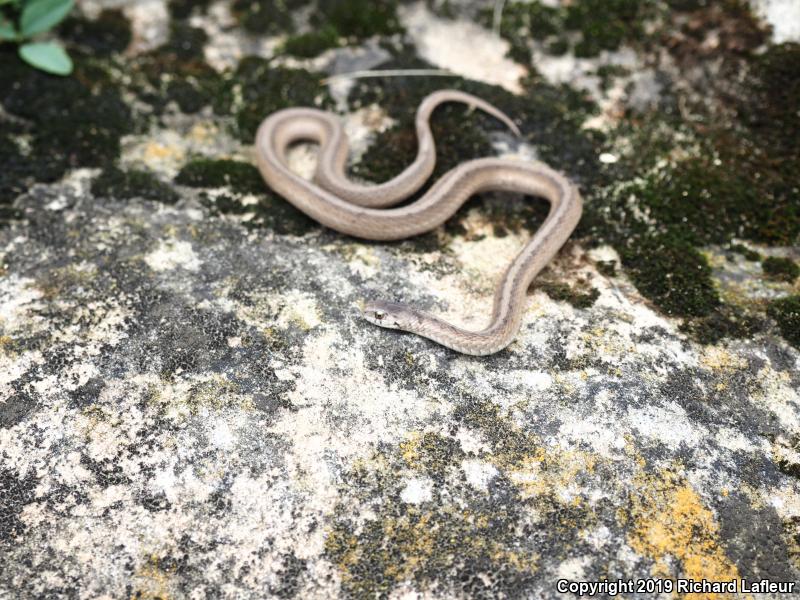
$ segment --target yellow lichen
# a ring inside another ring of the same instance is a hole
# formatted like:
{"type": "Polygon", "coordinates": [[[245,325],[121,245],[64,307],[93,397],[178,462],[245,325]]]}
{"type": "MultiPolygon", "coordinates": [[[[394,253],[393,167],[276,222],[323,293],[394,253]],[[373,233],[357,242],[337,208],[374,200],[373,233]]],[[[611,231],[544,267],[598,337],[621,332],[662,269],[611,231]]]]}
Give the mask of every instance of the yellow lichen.
{"type": "Polygon", "coordinates": [[[172,566],[166,567],[162,565],[160,559],[157,555],[154,554],[149,556],[145,562],[137,571],[133,576],[137,583],[131,595],[131,600],[169,600],[174,597],[171,590],[173,577],[177,571],[177,566],[172,566]]]}
{"type": "MultiPolygon", "coordinates": [[[[740,578],[738,569],[726,555],[721,544],[719,526],[711,510],[705,506],[699,495],[681,476],[670,470],[662,470],[652,475],[643,473],[636,478],[635,487],[638,491],[633,497],[630,511],[623,519],[632,526],[627,541],[636,552],[654,561],[652,572],[654,577],[671,578],[678,576],[695,580],[728,581],[740,578]],[[675,572],[675,564],[680,572],[675,572]]],[[[717,600],[731,596],[727,594],[686,594],[693,600],[717,600]]]]}

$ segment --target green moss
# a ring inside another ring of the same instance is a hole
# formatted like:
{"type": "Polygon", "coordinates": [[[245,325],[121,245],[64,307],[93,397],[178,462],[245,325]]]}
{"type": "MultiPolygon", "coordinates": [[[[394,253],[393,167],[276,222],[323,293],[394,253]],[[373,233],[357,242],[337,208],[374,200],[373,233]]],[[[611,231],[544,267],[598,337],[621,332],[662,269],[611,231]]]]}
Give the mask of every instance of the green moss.
{"type": "Polygon", "coordinates": [[[183,113],[189,114],[193,114],[201,110],[208,102],[207,96],[200,87],[197,81],[190,78],[186,79],[175,79],[168,82],[165,92],[167,97],[175,102],[183,113]]]}
{"type": "Polygon", "coordinates": [[[760,137],[764,147],[774,155],[796,156],[800,151],[800,140],[796,134],[800,129],[800,115],[796,109],[800,100],[800,43],[785,43],[780,45],[770,47],[765,53],[755,58],[752,65],[755,81],[753,93],[744,99],[746,112],[744,119],[750,129],[760,137]]]}
{"type": "Polygon", "coordinates": [[[194,11],[205,13],[212,0],[169,0],[168,5],[168,9],[172,18],[175,19],[188,19],[194,11]]]}
{"type": "MultiPolygon", "coordinates": [[[[549,53],[556,55],[564,54],[570,47],[569,37],[574,40],[573,51],[578,57],[592,57],[604,50],[616,50],[622,43],[642,36],[644,19],[654,8],[651,4],[638,0],[578,0],[556,7],[535,0],[531,2],[507,2],[503,9],[499,33],[511,44],[510,57],[524,64],[530,64],[529,39],[541,41],[549,53]]],[[[485,26],[491,26],[494,18],[494,8],[486,8],[479,14],[485,26]]]]}
{"type": "Polygon", "coordinates": [[[762,261],[761,265],[765,274],[771,278],[791,283],[800,275],[800,267],[792,259],[777,257],[768,257],[762,261]]]}
{"type": "Polygon", "coordinates": [[[599,290],[589,287],[585,292],[579,289],[575,289],[564,283],[551,281],[545,282],[536,282],[535,287],[545,292],[551,299],[561,302],[567,302],[575,308],[584,309],[590,308],[599,297],[599,290]]]}
{"type": "Polygon", "coordinates": [[[218,73],[203,60],[203,48],[207,40],[205,32],[179,21],[171,23],[170,38],[164,45],[137,59],[133,79],[133,88],[141,100],[151,105],[157,114],[162,114],[170,102],[174,102],[183,113],[192,114],[209,105],[220,115],[229,114],[233,98],[233,85],[225,75],[218,73]]]}
{"type": "MultiPolygon", "coordinates": [[[[492,154],[492,148],[486,134],[467,113],[467,108],[457,105],[441,107],[430,122],[437,149],[437,163],[431,180],[436,180],[444,173],[463,161],[492,154]]],[[[360,161],[353,166],[354,175],[369,181],[382,182],[392,178],[413,162],[417,152],[417,139],[415,129],[406,122],[392,127],[378,134],[372,143],[372,148],[391,148],[393,152],[365,152],[360,161]]]]}
{"type": "Polygon", "coordinates": [[[120,10],[104,10],[96,20],[71,17],[64,21],[59,28],[59,37],[77,47],[91,51],[96,56],[106,56],[116,53],[121,53],[127,48],[131,40],[131,30],[129,21],[120,10]]]}
{"type": "Polygon", "coordinates": [[[742,255],[747,260],[753,262],[762,260],[762,257],[759,253],[752,250],[742,244],[731,244],[729,247],[730,251],[735,252],[742,255]]]}
{"type": "Polygon", "coordinates": [[[800,295],[794,295],[785,298],[773,301],[769,306],[767,310],[767,315],[776,321],[783,337],[790,343],[800,349],[800,295]]]}
{"type": "Polygon", "coordinates": [[[742,81],[741,93],[735,101],[740,107],[740,118],[732,122],[714,113],[706,116],[701,132],[679,118],[670,108],[639,118],[634,126],[625,120],[614,135],[625,140],[633,149],[608,171],[616,180],[629,182],[590,191],[579,233],[590,236],[594,242],[608,241],[620,251],[623,265],[642,294],[667,313],[688,317],[682,328],[701,343],[714,343],[723,337],[744,337],[759,329],[758,317],[738,314],[737,310],[719,301],[711,279],[711,271],[697,249],[710,244],[721,244],[751,260],[761,260],[759,254],[731,241],[738,238],[765,244],[795,245],[800,235],[800,179],[795,165],[800,161],[796,141],[798,88],[797,48],[783,45],[751,60],[751,75],[742,81]],[[692,157],[676,161],[673,157],[682,154],[692,157]]]}
{"type": "Polygon", "coordinates": [[[236,113],[239,139],[249,143],[253,141],[258,126],[264,118],[275,111],[294,106],[314,106],[320,108],[330,108],[333,104],[326,87],[320,83],[324,75],[313,71],[299,70],[273,66],[266,60],[250,56],[241,61],[234,75],[234,79],[241,85],[242,104],[236,113]]]}
{"type": "Polygon", "coordinates": [[[177,184],[200,188],[210,188],[229,187],[234,194],[254,194],[259,196],[259,203],[244,205],[238,197],[230,195],[203,197],[204,202],[214,214],[225,214],[243,217],[244,223],[249,227],[269,229],[280,234],[301,235],[318,230],[320,226],[285,200],[272,194],[264,182],[257,168],[251,164],[233,160],[215,160],[202,159],[192,161],[183,167],[174,180],[177,184]]]}
{"type": "Polygon", "coordinates": [[[311,19],[312,24],[321,27],[328,25],[333,27],[341,36],[359,39],[363,39],[376,35],[388,35],[402,31],[397,16],[397,0],[317,0],[317,10],[312,12],[311,19]]]}
{"type": "MultiPolygon", "coordinates": [[[[471,93],[486,100],[513,117],[523,132],[523,138],[535,144],[543,160],[565,170],[581,181],[593,179],[598,175],[596,144],[601,135],[581,129],[584,118],[596,112],[596,106],[587,100],[585,96],[566,86],[552,86],[539,79],[525,80],[524,95],[512,94],[498,87],[456,77],[415,78],[411,79],[390,77],[356,81],[349,97],[351,105],[357,107],[378,103],[387,110],[389,116],[399,121],[399,126],[412,127],[415,113],[422,98],[438,89],[453,88],[471,93]]],[[[470,156],[470,145],[476,148],[474,135],[463,121],[451,121],[450,127],[442,127],[439,135],[450,136],[457,141],[463,126],[468,143],[452,150],[463,158],[470,156]]],[[[375,68],[384,69],[432,68],[430,64],[407,55],[402,55],[375,68]]],[[[476,110],[469,118],[483,132],[505,131],[503,124],[476,110]]],[[[432,119],[433,126],[447,114],[463,115],[463,108],[457,105],[438,108],[432,119]]],[[[446,151],[444,143],[437,137],[437,150],[446,151]]],[[[375,144],[371,147],[375,149],[386,147],[375,144]]]]}
{"type": "Polygon", "coordinates": [[[640,37],[642,31],[641,10],[644,3],[639,0],[582,0],[567,5],[564,21],[565,27],[571,31],[579,31],[582,39],[575,45],[575,55],[581,57],[597,56],[602,50],[616,50],[626,38],[640,37]]]}
{"type": "Polygon", "coordinates": [[[174,204],[180,198],[172,187],[160,181],[152,174],[146,171],[134,170],[123,171],[110,165],[104,169],[100,175],[93,180],[91,187],[92,194],[96,197],[102,196],[117,199],[127,199],[139,197],[167,204],[174,204]]]}
{"type": "Polygon", "coordinates": [[[763,318],[760,319],[754,315],[743,312],[741,308],[728,305],[722,303],[717,309],[711,312],[706,316],[687,320],[680,326],[680,330],[690,335],[698,342],[704,344],[715,344],[726,338],[748,338],[763,329],[763,318]]]}
{"type": "Polygon", "coordinates": [[[294,27],[292,16],[292,11],[308,4],[308,0],[235,0],[232,5],[233,12],[245,30],[257,34],[273,34],[293,31],[294,27]]]}
{"type": "Polygon", "coordinates": [[[740,237],[769,244],[794,245],[800,240],[800,173],[795,166],[800,163],[800,141],[795,133],[800,127],[800,117],[796,109],[800,101],[800,44],[783,44],[769,48],[764,54],[751,59],[749,77],[742,82],[739,95],[735,101],[740,115],[737,121],[722,124],[710,132],[715,151],[719,154],[723,169],[733,186],[740,185],[749,192],[732,191],[736,196],[749,199],[739,203],[746,218],[740,237]]]}
{"type": "Polygon", "coordinates": [[[166,44],[160,48],[160,52],[173,55],[178,59],[184,61],[191,61],[199,57],[203,56],[203,50],[208,38],[204,30],[190,26],[179,22],[171,23],[170,32],[170,37],[166,44]]]}
{"type": "Polygon", "coordinates": [[[339,45],[339,35],[335,28],[327,24],[318,30],[302,34],[288,37],[284,44],[283,49],[286,53],[303,58],[309,58],[317,56],[327,49],[334,48],[339,45]]]}
{"type": "Polygon", "coordinates": [[[630,75],[630,70],[624,67],[617,65],[602,65],[596,69],[596,75],[600,78],[601,82],[600,86],[603,91],[608,91],[611,87],[615,78],[630,75]]]}
{"type": "Polygon", "coordinates": [[[624,247],[621,253],[622,263],[639,291],[668,314],[676,316],[700,317],[707,315],[720,304],[718,294],[711,280],[711,269],[704,257],[691,245],[685,241],[666,235],[641,236],[624,247]]]}
{"type": "Polygon", "coordinates": [[[66,78],[49,76],[22,64],[15,54],[3,48],[0,52],[0,88],[3,92],[0,101],[7,112],[30,123],[30,153],[27,157],[31,164],[28,172],[34,180],[47,182],[55,180],[71,167],[101,167],[111,163],[120,155],[120,137],[133,131],[132,113],[121,97],[119,89],[109,82],[104,73],[77,59],[74,76],[66,78]]]}
{"type": "Polygon", "coordinates": [[[597,261],[596,265],[598,272],[607,277],[616,277],[617,273],[617,262],[613,260],[607,261],[597,261]]]}
{"type": "Polygon", "coordinates": [[[0,163],[3,167],[0,171],[0,206],[10,206],[16,196],[24,192],[27,188],[28,180],[35,172],[30,160],[24,156],[20,148],[12,135],[0,133],[0,163]]]}
{"type": "MultiPolygon", "coordinates": [[[[396,175],[413,161],[417,148],[414,121],[416,110],[423,97],[440,88],[453,88],[465,91],[487,100],[511,116],[520,124],[524,136],[536,145],[542,158],[581,181],[594,180],[598,173],[594,135],[581,129],[582,119],[593,111],[593,106],[569,88],[554,87],[538,80],[526,81],[526,95],[517,96],[496,87],[455,77],[454,78],[378,78],[356,82],[350,94],[350,103],[353,108],[378,103],[397,121],[396,125],[377,135],[353,170],[358,177],[377,182],[385,181],[396,175]],[[382,151],[388,147],[392,152],[382,151]]],[[[432,114],[431,123],[437,150],[437,165],[429,184],[449,169],[466,160],[495,154],[489,139],[491,132],[506,131],[504,125],[479,111],[468,112],[462,104],[444,104],[432,114]]],[[[497,236],[525,228],[533,230],[540,224],[546,213],[546,204],[542,202],[509,202],[508,195],[484,194],[470,200],[444,227],[452,236],[466,233],[460,222],[471,208],[478,207],[494,225],[497,236]]],[[[383,69],[430,68],[428,64],[405,53],[375,68],[383,69]]],[[[441,244],[434,235],[416,237],[407,244],[408,250],[426,252],[441,244]]],[[[413,199],[428,189],[424,188],[413,199]]]]}
{"type": "Polygon", "coordinates": [[[191,187],[198,187],[213,188],[226,186],[237,192],[244,193],[264,193],[266,186],[257,168],[251,164],[234,160],[225,160],[198,159],[189,162],[183,167],[175,178],[175,183],[191,187]]]}

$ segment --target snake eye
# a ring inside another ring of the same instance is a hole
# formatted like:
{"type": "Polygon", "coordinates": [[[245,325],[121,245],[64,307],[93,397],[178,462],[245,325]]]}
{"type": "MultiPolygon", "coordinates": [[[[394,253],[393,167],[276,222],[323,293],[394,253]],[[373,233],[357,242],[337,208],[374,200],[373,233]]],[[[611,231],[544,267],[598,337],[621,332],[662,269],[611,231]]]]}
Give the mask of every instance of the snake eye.
{"type": "Polygon", "coordinates": [[[382,311],[375,311],[375,313],[374,315],[376,319],[381,320],[387,315],[382,311]]]}

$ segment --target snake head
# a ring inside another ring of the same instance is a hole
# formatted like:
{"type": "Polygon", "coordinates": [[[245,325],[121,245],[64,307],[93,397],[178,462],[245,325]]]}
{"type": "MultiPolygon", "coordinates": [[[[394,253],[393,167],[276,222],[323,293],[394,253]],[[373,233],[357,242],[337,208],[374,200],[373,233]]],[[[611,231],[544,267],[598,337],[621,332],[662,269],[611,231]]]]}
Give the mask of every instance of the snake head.
{"type": "Polygon", "coordinates": [[[401,305],[384,301],[366,301],[362,310],[362,316],[371,323],[385,328],[396,329],[404,329],[402,316],[406,308],[401,305]]]}

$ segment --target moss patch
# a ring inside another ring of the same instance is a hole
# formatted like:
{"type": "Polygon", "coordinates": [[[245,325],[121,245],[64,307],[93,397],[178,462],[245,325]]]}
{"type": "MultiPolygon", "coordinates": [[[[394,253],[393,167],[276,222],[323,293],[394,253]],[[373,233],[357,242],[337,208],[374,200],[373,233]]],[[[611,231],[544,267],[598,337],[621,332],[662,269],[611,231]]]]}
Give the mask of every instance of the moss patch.
{"type": "Polygon", "coordinates": [[[767,276],[774,279],[792,283],[800,274],[800,268],[795,262],[790,259],[777,257],[768,257],[762,261],[761,265],[764,272],[767,276]]]}
{"type": "Polygon", "coordinates": [[[735,252],[743,256],[747,260],[753,262],[763,260],[759,253],[748,248],[742,244],[731,244],[729,248],[731,252],[735,252]]]}
{"type": "Polygon", "coordinates": [[[192,187],[204,187],[208,188],[229,187],[233,190],[242,193],[264,193],[266,186],[257,168],[252,164],[234,160],[221,160],[200,159],[189,162],[181,169],[175,179],[175,183],[192,187]]]}
{"type": "Polygon", "coordinates": [[[664,235],[638,237],[621,251],[622,262],[638,289],[668,314],[676,316],[695,317],[706,316],[720,304],[718,294],[711,281],[711,269],[704,257],[692,246],[684,241],[664,235]]]}
{"type": "Polygon", "coordinates": [[[331,26],[342,36],[358,39],[363,39],[376,35],[387,35],[400,32],[401,28],[397,16],[397,0],[350,0],[346,2],[341,0],[317,0],[317,10],[312,13],[311,22],[318,27],[331,26]]]}
{"type": "Polygon", "coordinates": [[[208,38],[203,30],[192,27],[180,21],[174,21],[170,28],[170,37],[164,45],[137,59],[132,86],[140,99],[150,105],[156,114],[161,115],[170,103],[174,102],[183,113],[192,114],[207,106],[211,106],[217,114],[224,115],[229,113],[233,99],[233,87],[226,74],[219,74],[203,60],[203,48],[208,38]]]}
{"type": "MultiPolygon", "coordinates": [[[[604,50],[617,50],[624,41],[642,37],[645,17],[653,13],[652,4],[638,0],[579,0],[557,7],[535,0],[531,2],[510,2],[504,6],[500,26],[500,34],[509,41],[511,46],[509,57],[524,64],[530,64],[531,58],[529,39],[537,40],[544,43],[545,50],[554,55],[563,54],[571,48],[577,57],[594,57],[604,50]]],[[[494,9],[488,8],[481,12],[480,18],[486,26],[491,26],[494,18],[494,9]]]]}
{"type": "Polygon", "coordinates": [[[120,10],[104,10],[95,21],[71,16],[59,26],[59,36],[73,46],[90,52],[95,56],[107,56],[124,51],[130,43],[132,34],[129,21],[120,10]]]}
{"type": "Polygon", "coordinates": [[[320,226],[285,200],[271,193],[262,178],[257,168],[251,164],[233,160],[217,160],[199,159],[190,162],[182,168],[175,179],[175,183],[197,188],[213,188],[228,187],[233,194],[202,195],[201,199],[213,214],[226,214],[241,217],[247,226],[269,229],[279,234],[300,235],[319,230],[320,226]],[[258,195],[258,204],[244,204],[241,198],[243,194],[258,195]]]}
{"type": "Polygon", "coordinates": [[[794,295],[785,298],[773,301],[769,306],[767,310],[767,314],[776,321],[783,337],[790,343],[796,347],[800,348],[800,295],[794,295]]]}
{"type": "Polygon", "coordinates": [[[186,19],[190,17],[192,13],[196,11],[201,13],[205,13],[212,0],[169,0],[168,5],[168,9],[172,18],[175,19],[186,19]]]}
{"type": "Polygon", "coordinates": [[[245,30],[257,34],[274,34],[282,32],[292,31],[294,26],[291,12],[308,4],[308,0],[235,0],[232,5],[232,10],[245,30]]]}
{"type": "MultiPolygon", "coordinates": [[[[36,181],[52,182],[72,167],[101,167],[111,163],[120,155],[120,136],[133,131],[131,111],[122,99],[119,91],[101,71],[77,57],[74,76],[67,78],[50,76],[30,68],[19,60],[16,54],[5,48],[0,51],[0,87],[3,91],[0,101],[7,112],[21,120],[23,129],[30,137],[30,150],[26,157],[30,164],[22,169],[25,175],[36,181]]],[[[20,154],[12,148],[5,150],[14,162],[20,154]]],[[[6,126],[0,122],[0,134],[6,126]]]]}
{"type": "Polygon", "coordinates": [[[284,44],[283,49],[286,53],[303,58],[309,58],[317,56],[327,49],[334,48],[339,45],[339,35],[336,29],[329,25],[325,25],[317,30],[289,37],[284,44]]]}
{"type": "Polygon", "coordinates": [[[136,170],[123,171],[113,166],[104,169],[98,177],[92,182],[91,191],[94,196],[103,196],[116,199],[127,199],[139,197],[160,202],[166,204],[174,204],[180,198],[171,186],[158,180],[154,175],[146,171],[136,170]]]}
{"type": "Polygon", "coordinates": [[[592,306],[599,296],[599,290],[583,285],[583,289],[578,288],[574,289],[568,285],[564,283],[553,281],[548,281],[544,282],[538,282],[534,284],[536,288],[544,291],[552,300],[563,302],[567,302],[575,308],[586,309],[592,306]]]}
{"type": "Polygon", "coordinates": [[[690,335],[701,344],[715,344],[726,338],[743,338],[750,337],[764,328],[763,318],[746,312],[739,308],[724,304],[720,304],[717,308],[705,316],[687,320],[680,326],[680,330],[690,335]]]}
{"type": "Polygon", "coordinates": [[[249,143],[253,141],[258,126],[267,115],[285,108],[297,106],[311,106],[319,108],[330,108],[333,104],[325,86],[320,83],[324,75],[316,72],[273,66],[269,61],[254,57],[242,59],[234,74],[234,80],[240,83],[242,103],[236,114],[239,138],[249,143]]]}
{"type": "MultiPolygon", "coordinates": [[[[356,82],[349,98],[353,108],[379,103],[398,124],[386,131],[378,134],[359,162],[353,166],[354,174],[371,181],[385,181],[396,175],[413,161],[417,151],[414,118],[419,103],[427,95],[441,88],[460,89],[487,100],[514,118],[521,126],[523,136],[535,143],[543,159],[583,183],[597,180],[599,175],[596,158],[598,142],[601,136],[580,129],[583,119],[594,111],[594,107],[569,88],[553,87],[537,79],[527,80],[525,96],[516,96],[496,87],[456,77],[441,78],[378,78],[356,82]],[[381,150],[387,147],[393,148],[391,154],[381,150]]],[[[505,131],[504,125],[479,111],[468,112],[463,105],[447,104],[436,109],[431,119],[437,153],[437,166],[429,183],[464,160],[494,155],[489,136],[492,132],[505,131]]],[[[464,233],[460,220],[473,207],[478,206],[489,213],[499,235],[525,227],[535,228],[541,222],[543,205],[539,203],[486,203],[487,194],[469,201],[446,226],[446,231],[452,234],[464,233]]],[[[430,68],[429,64],[404,53],[376,68],[385,69],[430,68]]],[[[409,247],[426,251],[429,239],[423,236],[415,239],[409,247]]],[[[425,191],[425,186],[415,198],[425,191]]]]}
{"type": "Polygon", "coordinates": [[[797,138],[785,132],[798,128],[796,110],[792,109],[800,97],[795,84],[800,54],[794,44],[770,48],[763,56],[748,58],[750,72],[736,94],[736,114],[719,111],[709,113],[702,129],[682,120],[670,109],[642,117],[635,128],[626,120],[614,135],[625,139],[632,151],[608,172],[626,184],[596,188],[589,196],[579,232],[597,242],[608,241],[620,251],[622,262],[638,289],[666,313],[689,318],[682,328],[700,341],[718,341],[722,335],[751,336],[763,320],[753,315],[734,318],[735,310],[720,301],[712,283],[710,267],[698,250],[711,243],[726,246],[750,260],[761,260],[760,255],[732,242],[736,237],[764,244],[795,245],[800,237],[800,182],[797,171],[788,166],[800,162],[797,138]]]}

